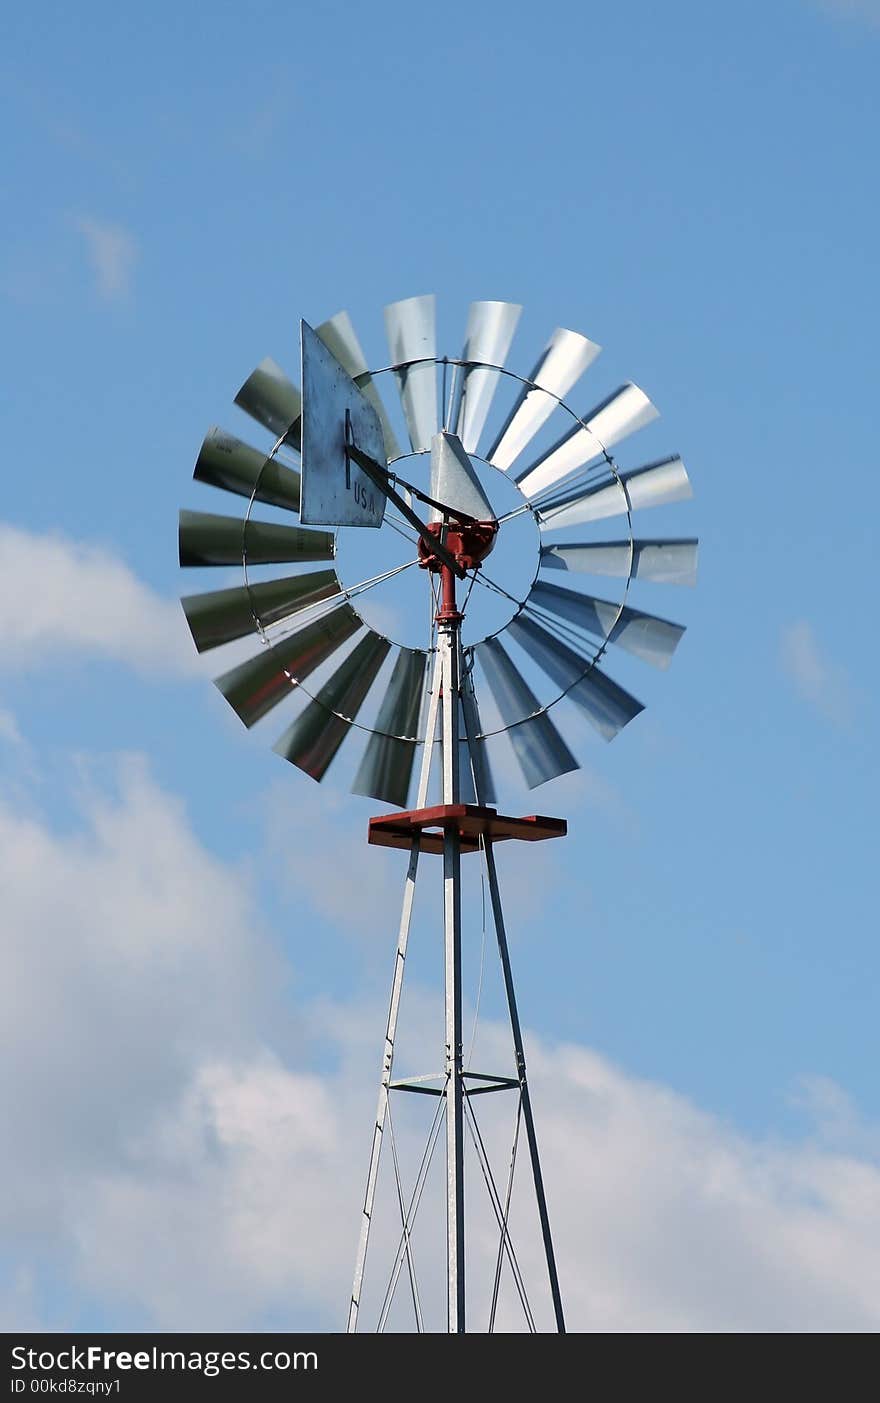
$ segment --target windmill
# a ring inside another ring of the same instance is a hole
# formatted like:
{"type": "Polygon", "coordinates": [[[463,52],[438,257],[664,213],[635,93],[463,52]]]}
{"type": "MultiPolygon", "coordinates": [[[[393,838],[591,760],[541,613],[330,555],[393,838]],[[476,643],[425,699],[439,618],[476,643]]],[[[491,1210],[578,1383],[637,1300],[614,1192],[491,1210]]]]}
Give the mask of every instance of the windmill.
{"type": "MultiPolygon", "coordinates": [[[[527,377],[506,366],[521,308],[501,301],[472,303],[460,357],[439,356],[433,296],[393,303],[384,313],[391,363],[371,370],[346,312],[316,327],[301,322],[301,391],[273,360],[263,360],[239,391],[235,401],[272,439],[259,449],[216,427],[206,436],[194,470],[196,481],[246,499],[244,514],[180,513],[180,565],[243,570],[243,582],[182,599],[197,650],[220,648],[257,634],[261,647],[217,676],[216,686],[248,728],[269,718],[275,751],[317,781],[354,750],[352,791],[394,806],[369,822],[369,843],[403,849],[408,857],[348,1328],[359,1329],[371,1224],[392,1092],[434,1097],[430,1151],[445,1127],[447,1330],[465,1331],[465,1141],[470,1135],[486,1179],[499,1236],[488,1328],[494,1329],[502,1265],[510,1270],[530,1329],[536,1328],[509,1227],[510,1191],[521,1129],[526,1142],[555,1329],[565,1325],[495,857],[498,842],[543,841],[566,834],[562,819],[498,813],[489,750],[504,736],[529,789],[579,766],[554,717],[569,707],[609,741],[644,708],[606,669],[610,647],[659,668],[667,667],[684,629],[629,602],[634,584],[694,584],[698,543],[692,538],[655,538],[633,533],[635,513],[691,497],[689,479],[677,455],[623,468],[611,450],[658,415],[645,393],[629,382],[578,415],[567,399],[601,348],[574,330],[556,329],[527,377]],[[432,1075],[397,1076],[395,1046],[420,858],[441,857],[445,1011],[443,1069],[432,1075]],[[512,1076],[470,1066],[462,1033],[462,858],[476,852],[484,865],[513,1049],[512,1076]],[[491,1174],[474,1107],[476,1096],[505,1091],[515,1099],[515,1139],[506,1191],[491,1174]],[[425,641],[401,640],[368,610],[376,590],[405,580],[429,609],[425,641]],[[357,542],[365,577],[346,579],[340,569],[345,543],[357,542]],[[603,580],[602,595],[587,593],[581,578],[603,580]],[[390,540],[406,559],[382,555],[390,540]]],[[[384,1328],[399,1277],[407,1270],[417,1329],[425,1328],[415,1275],[412,1229],[430,1159],[427,1148],[409,1196],[398,1186],[401,1228],[377,1328],[384,1328]]]]}

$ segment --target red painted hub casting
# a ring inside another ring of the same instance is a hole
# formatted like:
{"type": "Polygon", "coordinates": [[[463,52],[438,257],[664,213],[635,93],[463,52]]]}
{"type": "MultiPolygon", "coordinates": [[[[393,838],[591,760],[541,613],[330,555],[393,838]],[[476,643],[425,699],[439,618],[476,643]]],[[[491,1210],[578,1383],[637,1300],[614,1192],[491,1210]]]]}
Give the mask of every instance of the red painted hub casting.
{"type": "MultiPolygon", "coordinates": [[[[446,529],[445,544],[448,551],[455,556],[460,565],[467,570],[475,568],[492,551],[499,524],[495,521],[480,521],[467,524],[449,524],[446,529]]],[[[418,541],[418,551],[420,567],[439,572],[442,564],[431,551],[424,539],[418,541]]],[[[428,532],[439,539],[444,525],[440,522],[430,522],[427,526],[428,532]]]]}

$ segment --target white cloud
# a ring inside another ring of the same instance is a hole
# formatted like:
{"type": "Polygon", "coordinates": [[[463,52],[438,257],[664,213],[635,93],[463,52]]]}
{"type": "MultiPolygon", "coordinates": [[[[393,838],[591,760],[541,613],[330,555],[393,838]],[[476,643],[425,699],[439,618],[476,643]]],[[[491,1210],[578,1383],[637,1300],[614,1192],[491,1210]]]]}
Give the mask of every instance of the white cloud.
{"type": "Polygon", "coordinates": [[[560,1207],[562,1260],[575,1328],[604,1330],[797,1331],[877,1328],[880,1312],[871,1281],[880,1249],[880,1229],[876,1221],[880,1176],[877,1164],[815,1145],[767,1143],[741,1135],[662,1086],[633,1079],[585,1048],[538,1049],[530,1061],[543,1108],[539,1119],[551,1190],[560,1207]]]}
{"type": "Polygon", "coordinates": [[[20,732],[17,721],[12,712],[6,709],[0,708],[0,741],[15,746],[23,745],[23,738],[20,732]]]}
{"type": "MultiPolygon", "coordinates": [[[[0,1046],[28,1075],[6,1080],[7,1123],[22,1126],[10,1158],[34,1171],[54,1161],[61,1169],[72,1151],[80,1163],[96,1162],[179,1085],[212,1049],[215,1056],[241,1044],[243,1027],[274,968],[270,951],[246,930],[255,921],[242,877],[210,858],[190,832],[180,805],[156,789],[139,760],[120,762],[117,792],[107,793],[83,779],[79,793],[80,827],[62,835],[35,814],[23,815],[18,805],[0,804],[0,884],[4,892],[4,979],[0,997],[0,1046]]],[[[21,1182],[39,1217],[51,1173],[34,1172],[21,1182]]],[[[20,1201],[13,1222],[23,1221],[20,1201]]]]}
{"type": "Polygon", "coordinates": [[[798,620],[784,629],[781,642],[781,660],[783,668],[793,683],[798,694],[828,720],[838,725],[846,725],[851,722],[855,704],[855,690],[846,669],[826,656],[819,644],[812,626],[805,620],[798,620]]]}
{"type": "Polygon", "coordinates": [[[139,254],[135,237],[121,225],[105,222],[86,215],[74,217],[74,226],[84,239],[95,280],[97,290],[102,298],[111,301],[122,300],[130,294],[134,269],[139,254]]]}
{"type": "MultiPolygon", "coordinates": [[[[139,760],[128,759],[110,790],[87,782],[79,793],[79,818],[61,832],[40,816],[0,803],[0,889],[4,891],[0,1056],[17,1074],[0,1082],[0,1118],[13,1129],[0,1171],[0,1215],[10,1286],[0,1312],[9,1329],[86,1318],[92,1307],[117,1328],[254,1329],[303,1324],[335,1330],[343,1325],[365,1170],[385,1009],[360,1003],[302,1011],[295,1022],[284,993],[288,970],[260,924],[244,875],[211,857],[191,831],[180,803],[157,788],[139,760]],[[321,1071],[307,1055],[320,1046],[321,1071]]],[[[666,1087],[632,1077],[587,1048],[530,1039],[527,1053],[569,1325],[576,1331],[875,1331],[880,1324],[875,1282],[880,1243],[877,1129],[864,1126],[839,1088],[821,1078],[806,1088],[816,1128],[798,1143],[743,1136],[666,1087]]],[[[425,1310],[442,1313],[442,1144],[417,1237],[425,1310]]],[[[404,998],[413,1045],[400,1044],[399,1072],[426,1070],[443,1054],[440,998],[414,988],[404,998]]],[[[475,1324],[483,1326],[496,1244],[475,1165],[469,1167],[475,1324]]],[[[542,1281],[539,1239],[525,1214],[528,1161],[522,1154],[513,1233],[527,1281],[542,1281]]],[[[389,1179],[383,1177],[370,1264],[371,1292],[397,1238],[389,1179]]],[[[410,1097],[395,1105],[395,1136],[402,1164],[410,1171],[423,1143],[416,1123],[428,1098],[410,1097]]],[[[489,1112],[511,1117],[514,1101],[506,1095],[481,1098],[478,1115],[503,1176],[509,1143],[489,1112]]],[[[509,1037],[490,1023],[481,1034],[480,1066],[509,1067],[509,1037]]],[[[499,1323],[521,1329],[516,1303],[507,1289],[499,1323]]],[[[532,1293],[541,1325],[550,1321],[537,1284],[532,1293]]]]}
{"type": "MultiPolygon", "coordinates": [[[[260,799],[265,848],[273,860],[273,873],[287,896],[295,900],[298,909],[307,910],[335,926],[336,930],[358,940],[370,939],[396,925],[399,913],[392,909],[403,884],[395,853],[367,845],[364,805],[326,784],[318,785],[302,776],[295,785],[285,773],[260,799]]],[[[373,810],[380,806],[371,800],[373,810]]]]}
{"type": "MultiPolygon", "coordinates": [[[[880,1238],[880,1172],[875,1163],[812,1143],[783,1146],[743,1137],[662,1086],[635,1080],[584,1047],[549,1047],[532,1040],[528,1056],[569,1330],[602,1332],[875,1330],[880,1324],[874,1281],[880,1238]]],[[[287,1301],[294,1321],[307,1310],[325,1329],[343,1325],[369,1138],[372,1088],[366,1088],[365,1056],[371,1071],[380,1034],[379,1010],[374,1020],[355,1016],[359,1032],[350,1048],[360,1070],[322,1079],[287,1069],[271,1057],[205,1065],[168,1112],[167,1118],[109,1162],[80,1200],[76,1227],[85,1282],[97,1294],[127,1300],[132,1316],[161,1328],[249,1328],[287,1301]]],[[[423,1304],[434,1329],[442,1328],[442,1174],[436,1174],[416,1229],[423,1304]]],[[[485,1328],[496,1239],[475,1165],[469,1166],[472,1245],[469,1261],[477,1328],[485,1328]]],[[[540,1327],[551,1328],[539,1237],[526,1213],[528,1162],[523,1148],[512,1232],[540,1327]]],[[[400,1222],[387,1196],[376,1211],[365,1302],[384,1285],[400,1222]]],[[[422,1140],[397,1107],[396,1146],[411,1175],[422,1140]]],[[[508,1289],[502,1304],[499,1326],[523,1329],[516,1297],[508,1289]]],[[[507,1161],[502,1134],[485,1132],[502,1177],[507,1161]]],[[[422,1000],[440,1029],[440,1004],[422,1000]]]]}
{"type": "Polygon", "coordinates": [[[183,676],[203,673],[178,603],[162,599],[140,580],[123,561],[103,547],[75,542],[62,535],[35,533],[0,523],[0,568],[6,583],[0,599],[0,670],[59,666],[59,654],[111,658],[125,663],[141,673],[162,676],[183,676]]]}

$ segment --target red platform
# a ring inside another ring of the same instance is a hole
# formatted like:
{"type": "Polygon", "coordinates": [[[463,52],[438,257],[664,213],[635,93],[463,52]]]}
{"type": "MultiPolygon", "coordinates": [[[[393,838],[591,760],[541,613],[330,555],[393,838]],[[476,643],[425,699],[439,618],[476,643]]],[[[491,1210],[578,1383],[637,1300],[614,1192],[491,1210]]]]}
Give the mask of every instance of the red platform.
{"type": "Polygon", "coordinates": [[[437,806],[410,811],[401,811],[369,819],[368,843],[409,850],[414,837],[420,835],[422,852],[443,854],[444,830],[451,828],[457,830],[462,853],[478,851],[481,837],[495,842],[513,839],[529,841],[538,841],[565,836],[567,832],[567,820],[541,816],[516,818],[500,815],[493,808],[467,804],[437,806]]]}

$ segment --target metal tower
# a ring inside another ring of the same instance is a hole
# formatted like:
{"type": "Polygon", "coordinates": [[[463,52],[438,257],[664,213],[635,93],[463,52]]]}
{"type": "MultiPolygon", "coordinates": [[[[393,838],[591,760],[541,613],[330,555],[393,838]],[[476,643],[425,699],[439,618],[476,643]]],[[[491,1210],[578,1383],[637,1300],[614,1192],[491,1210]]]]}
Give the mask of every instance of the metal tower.
{"type": "MultiPolygon", "coordinates": [[[[563,820],[536,818],[508,819],[480,803],[485,780],[479,760],[473,771],[476,804],[461,804],[459,779],[468,736],[459,734],[459,716],[474,718],[474,701],[469,678],[461,677],[461,614],[456,601],[456,575],[427,550],[426,563],[439,574],[438,644],[426,728],[426,738],[416,808],[371,820],[369,841],[410,850],[383,1054],[379,1095],[348,1322],[349,1333],[356,1330],[389,1094],[393,1090],[433,1094],[444,1099],[446,1132],[448,1331],[462,1334],[466,1329],[464,1173],[464,1117],[469,1095],[511,1089],[517,1091],[527,1139],[557,1330],[564,1332],[564,1317],[527,1078],[525,1059],[494,854],[494,842],[510,839],[538,840],[564,835],[566,826],[563,820]],[[422,851],[442,855],[445,994],[445,1068],[442,1088],[427,1088],[423,1080],[392,1081],[395,1039],[419,859],[422,851]],[[461,964],[462,960],[461,857],[480,848],[485,855],[491,904],[516,1059],[517,1078],[475,1072],[463,1064],[461,964]],[[425,808],[438,709],[440,713],[442,805],[425,808]]],[[[454,531],[444,525],[440,540],[472,569],[492,544],[484,523],[476,522],[469,533],[467,526],[454,531]]],[[[502,1252],[514,1266],[507,1219],[509,1200],[503,1205],[497,1193],[492,1197],[501,1236],[490,1324],[494,1322],[502,1252]]],[[[404,1213],[401,1248],[408,1255],[410,1222],[404,1213]]]]}

